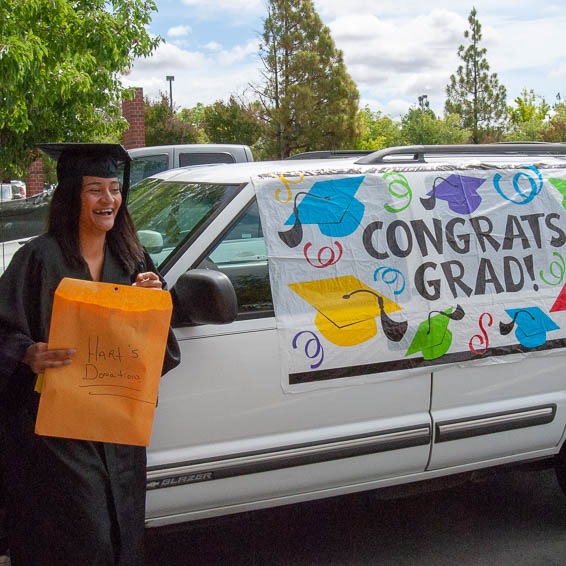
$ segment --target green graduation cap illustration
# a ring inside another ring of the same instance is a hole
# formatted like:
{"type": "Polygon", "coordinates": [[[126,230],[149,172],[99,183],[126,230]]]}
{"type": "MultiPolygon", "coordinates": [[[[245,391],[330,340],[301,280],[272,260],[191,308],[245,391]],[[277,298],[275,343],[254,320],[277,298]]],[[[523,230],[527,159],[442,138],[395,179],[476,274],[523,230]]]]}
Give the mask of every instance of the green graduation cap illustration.
{"type": "Polygon", "coordinates": [[[455,310],[451,308],[444,311],[432,311],[429,315],[427,319],[420,323],[407,352],[405,356],[411,355],[420,351],[426,361],[438,358],[445,354],[451,346],[453,334],[448,328],[450,320],[460,320],[465,314],[461,306],[459,304],[455,310]],[[435,312],[438,312],[435,316],[430,316],[435,312]]]}
{"type": "Polygon", "coordinates": [[[566,211],[566,179],[554,178],[549,178],[551,185],[554,186],[563,198],[562,201],[562,206],[566,211]]]}

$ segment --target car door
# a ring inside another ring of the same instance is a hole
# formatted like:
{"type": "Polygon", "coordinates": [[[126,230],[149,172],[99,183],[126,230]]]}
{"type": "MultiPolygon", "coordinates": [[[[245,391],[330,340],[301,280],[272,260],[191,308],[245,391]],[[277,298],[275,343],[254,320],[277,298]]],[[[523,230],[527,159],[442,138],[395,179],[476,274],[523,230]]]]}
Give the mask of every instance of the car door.
{"type": "Polygon", "coordinates": [[[428,461],[431,434],[429,410],[430,374],[413,375],[402,379],[289,394],[282,387],[278,337],[269,282],[268,262],[258,210],[252,190],[248,185],[199,237],[168,273],[170,285],[186,268],[203,267],[222,270],[232,280],[238,296],[239,314],[236,321],[225,326],[211,325],[178,328],[176,332],[181,348],[182,364],[163,378],[148,463],[148,521],[154,525],[370,488],[378,480],[423,472],[428,461]]]}
{"type": "Polygon", "coordinates": [[[525,357],[519,354],[509,357],[509,363],[482,364],[469,367],[452,366],[434,372],[431,412],[434,426],[434,440],[429,469],[438,469],[458,465],[496,460],[502,462],[522,456],[544,455],[554,450],[560,441],[566,422],[566,390],[564,379],[564,354],[552,355],[544,357],[525,357]]]}

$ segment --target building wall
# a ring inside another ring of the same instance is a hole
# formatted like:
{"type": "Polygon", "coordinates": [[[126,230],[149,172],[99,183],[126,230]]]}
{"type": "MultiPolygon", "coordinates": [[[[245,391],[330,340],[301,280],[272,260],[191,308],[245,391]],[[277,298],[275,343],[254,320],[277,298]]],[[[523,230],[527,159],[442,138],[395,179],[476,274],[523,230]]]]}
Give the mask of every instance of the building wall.
{"type": "Polygon", "coordinates": [[[27,197],[43,192],[43,185],[44,181],[43,174],[43,163],[41,158],[35,160],[29,168],[25,177],[24,180],[26,184],[26,191],[27,197]]]}
{"type": "Polygon", "coordinates": [[[122,103],[122,113],[129,123],[129,128],[123,134],[123,144],[126,149],[132,149],[140,147],[145,147],[145,134],[144,113],[143,88],[135,88],[135,97],[131,100],[124,100],[122,103]]]}

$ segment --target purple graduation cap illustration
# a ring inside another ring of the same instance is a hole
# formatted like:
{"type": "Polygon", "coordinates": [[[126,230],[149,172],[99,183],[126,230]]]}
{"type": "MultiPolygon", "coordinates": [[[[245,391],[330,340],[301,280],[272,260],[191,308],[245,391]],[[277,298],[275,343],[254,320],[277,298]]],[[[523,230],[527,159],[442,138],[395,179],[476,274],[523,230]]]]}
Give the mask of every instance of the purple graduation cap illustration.
{"type": "Polygon", "coordinates": [[[354,196],[365,177],[363,176],[315,182],[308,192],[300,192],[295,195],[293,212],[284,225],[293,225],[290,230],[278,232],[281,240],[290,247],[295,247],[300,244],[303,236],[302,224],[317,224],[324,235],[331,237],[341,237],[346,236],[354,232],[361,222],[366,207],[354,196]],[[302,195],[302,199],[297,206],[297,201],[302,195]]]}
{"type": "Polygon", "coordinates": [[[448,178],[437,177],[434,182],[433,189],[426,195],[430,198],[420,198],[424,208],[431,211],[436,205],[436,199],[447,200],[450,210],[459,214],[470,214],[478,208],[483,198],[476,192],[485,181],[485,179],[454,174],[451,174],[448,178]]]}
{"type": "Polygon", "coordinates": [[[506,309],[506,313],[513,319],[509,323],[500,322],[500,333],[503,335],[509,334],[515,325],[517,325],[515,335],[520,344],[527,348],[533,348],[541,346],[546,342],[546,335],[548,331],[557,330],[560,328],[547,314],[538,307],[527,307],[529,308],[511,309],[506,309]]]}

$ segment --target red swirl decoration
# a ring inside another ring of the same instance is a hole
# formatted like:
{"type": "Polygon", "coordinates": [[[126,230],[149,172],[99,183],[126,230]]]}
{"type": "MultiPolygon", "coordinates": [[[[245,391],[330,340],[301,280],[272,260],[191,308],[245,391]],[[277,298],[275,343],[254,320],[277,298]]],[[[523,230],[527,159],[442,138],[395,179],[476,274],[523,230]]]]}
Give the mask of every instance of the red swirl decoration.
{"type": "Polygon", "coordinates": [[[493,319],[491,313],[483,312],[479,319],[479,326],[482,333],[481,335],[479,334],[472,336],[469,342],[469,348],[473,353],[477,355],[481,355],[485,354],[489,346],[489,339],[486,331],[484,327],[483,322],[484,317],[489,317],[489,322],[488,320],[487,326],[491,327],[493,323],[493,319]],[[472,342],[476,339],[479,340],[479,346],[484,348],[476,350],[472,342]]]}
{"type": "Polygon", "coordinates": [[[335,241],[334,243],[338,250],[338,257],[334,250],[329,246],[325,246],[320,249],[317,256],[318,265],[313,263],[308,256],[308,250],[313,246],[311,242],[307,243],[304,248],[304,255],[307,262],[312,266],[316,268],[324,268],[335,264],[342,258],[343,248],[339,242],[335,241]],[[326,261],[323,259],[323,255],[327,249],[330,253],[330,257],[326,261]]]}

